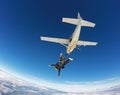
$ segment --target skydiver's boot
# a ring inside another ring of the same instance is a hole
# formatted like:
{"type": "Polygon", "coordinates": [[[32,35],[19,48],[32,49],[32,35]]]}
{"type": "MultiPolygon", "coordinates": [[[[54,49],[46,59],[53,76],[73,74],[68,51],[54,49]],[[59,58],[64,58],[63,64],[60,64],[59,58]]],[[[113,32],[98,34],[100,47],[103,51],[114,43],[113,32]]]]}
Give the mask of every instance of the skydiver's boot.
{"type": "Polygon", "coordinates": [[[71,58],[68,59],[71,61],[73,61],[73,59],[71,58]]]}

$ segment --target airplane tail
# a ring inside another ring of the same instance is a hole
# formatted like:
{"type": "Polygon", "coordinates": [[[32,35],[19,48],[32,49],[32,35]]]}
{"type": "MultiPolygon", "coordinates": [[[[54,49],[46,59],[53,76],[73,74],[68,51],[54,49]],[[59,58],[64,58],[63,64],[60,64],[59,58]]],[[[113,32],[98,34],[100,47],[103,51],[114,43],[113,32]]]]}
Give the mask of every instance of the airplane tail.
{"type": "Polygon", "coordinates": [[[79,13],[78,11],[78,14],[77,19],[73,18],[62,18],[62,22],[65,22],[70,24],[79,25],[77,24],[81,23],[81,26],[92,27],[96,26],[95,25],[95,23],[90,22],[82,19],[82,18],[79,13]]]}

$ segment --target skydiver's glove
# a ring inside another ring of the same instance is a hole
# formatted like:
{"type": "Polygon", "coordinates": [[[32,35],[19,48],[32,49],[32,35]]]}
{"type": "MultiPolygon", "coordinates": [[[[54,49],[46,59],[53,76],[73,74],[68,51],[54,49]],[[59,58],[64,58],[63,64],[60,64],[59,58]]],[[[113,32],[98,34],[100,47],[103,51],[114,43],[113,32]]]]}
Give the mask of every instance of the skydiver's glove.
{"type": "Polygon", "coordinates": [[[48,67],[55,66],[55,64],[51,64],[47,66],[50,66],[48,67]]]}

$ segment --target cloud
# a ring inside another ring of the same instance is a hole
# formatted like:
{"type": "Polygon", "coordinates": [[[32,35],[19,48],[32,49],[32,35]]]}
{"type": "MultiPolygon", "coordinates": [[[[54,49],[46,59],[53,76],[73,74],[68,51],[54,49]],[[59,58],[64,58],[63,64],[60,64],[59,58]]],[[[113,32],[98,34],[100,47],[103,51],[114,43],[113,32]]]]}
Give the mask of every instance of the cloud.
{"type": "Polygon", "coordinates": [[[58,90],[66,92],[76,93],[89,92],[94,92],[98,91],[96,92],[100,91],[99,92],[103,91],[107,91],[111,89],[114,89],[116,87],[120,87],[120,77],[115,77],[117,78],[113,78],[104,80],[97,81],[87,82],[74,82],[66,81],[62,83],[56,83],[43,80],[38,79],[37,82],[38,85],[41,86],[42,86],[58,90]]]}
{"type": "MultiPolygon", "coordinates": [[[[10,81],[14,84],[18,86],[31,86],[39,89],[43,89],[43,91],[47,91],[49,93],[51,91],[55,92],[55,93],[51,95],[120,95],[120,77],[112,78],[98,81],[82,82],[76,82],[66,81],[62,83],[55,83],[51,81],[47,81],[37,78],[33,77],[29,79],[18,76],[15,75],[10,73],[9,71],[9,73],[4,70],[1,70],[0,68],[0,79],[6,81],[4,80],[9,81],[10,81]]],[[[5,90],[4,92],[9,90],[6,89],[8,88],[1,88],[1,90],[5,90]]],[[[33,93],[33,92],[35,92],[30,89],[29,91],[33,93]]],[[[3,85],[2,87],[4,87],[3,85]]]]}

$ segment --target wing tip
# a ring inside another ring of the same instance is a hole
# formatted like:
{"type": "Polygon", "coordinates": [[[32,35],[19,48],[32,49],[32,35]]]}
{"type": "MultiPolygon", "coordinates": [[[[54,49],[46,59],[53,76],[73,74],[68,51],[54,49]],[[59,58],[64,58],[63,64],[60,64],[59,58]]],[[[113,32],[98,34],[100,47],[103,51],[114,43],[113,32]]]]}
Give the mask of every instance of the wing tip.
{"type": "Polygon", "coordinates": [[[46,37],[40,36],[40,40],[44,40],[45,38],[46,37]]]}
{"type": "Polygon", "coordinates": [[[42,38],[44,37],[40,36],[40,40],[42,40],[42,38]]]}
{"type": "Polygon", "coordinates": [[[95,45],[99,44],[98,43],[97,41],[95,45]]]}
{"type": "Polygon", "coordinates": [[[94,23],[93,26],[93,28],[97,25],[94,23]]]}

